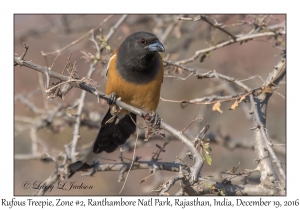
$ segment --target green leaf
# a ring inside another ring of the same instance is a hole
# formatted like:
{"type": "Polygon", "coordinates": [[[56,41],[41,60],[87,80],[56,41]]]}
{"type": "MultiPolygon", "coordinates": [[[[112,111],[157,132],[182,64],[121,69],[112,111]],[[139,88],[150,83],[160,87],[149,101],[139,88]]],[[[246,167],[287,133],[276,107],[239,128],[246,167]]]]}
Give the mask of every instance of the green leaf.
{"type": "Polygon", "coordinates": [[[205,153],[209,155],[210,153],[205,149],[204,148],[205,153]]]}
{"type": "Polygon", "coordinates": [[[200,154],[204,160],[202,149],[200,147],[200,154]]]}
{"type": "Polygon", "coordinates": [[[111,49],[110,45],[106,45],[105,47],[107,50],[111,50],[111,49]]]}
{"type": "Polygon", "coordinates": [[[210,155],[209,154],[205,154],[205,157],[208,164],[211,165],[212,161],[212,159],[210,155]]]}
{"type": "Polygon", "coordinates": [[[212,148],[208,147],[209,151],[212,152],[212,148]]]}
{"type": "Polygon", "coordinates": [[[225,196],[226,194],[226,190],[223,188],[221,188],[220,191],[219,191],[222,196],[225,196]]]}

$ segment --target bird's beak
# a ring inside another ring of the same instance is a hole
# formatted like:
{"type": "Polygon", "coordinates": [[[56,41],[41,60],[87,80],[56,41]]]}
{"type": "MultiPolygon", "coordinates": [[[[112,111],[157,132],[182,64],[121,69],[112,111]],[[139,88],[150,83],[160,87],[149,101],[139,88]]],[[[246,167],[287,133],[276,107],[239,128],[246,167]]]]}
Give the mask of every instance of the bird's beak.
{"type": "Polygon", "coordinates": [[[149,50],[150,51],[154,51],[165,52],[165,49],[163,45],[160,41],[158,41],[154,42],[154,43],[147,46],[145,48],[149,50]]]}

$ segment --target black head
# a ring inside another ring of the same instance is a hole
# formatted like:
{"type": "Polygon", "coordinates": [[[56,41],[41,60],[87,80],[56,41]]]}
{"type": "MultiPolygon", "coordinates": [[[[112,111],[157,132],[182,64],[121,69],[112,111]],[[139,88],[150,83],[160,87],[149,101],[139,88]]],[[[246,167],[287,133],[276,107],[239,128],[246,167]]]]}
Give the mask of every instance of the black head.
{"type": "Polygon", "coordinates": [[[150,81],[152,77],[156,75],[159,70],[160,66],[160,56],[158,52],[164,52],[165,50],[163,45],[158,39],[156,35],[146,32],[137,32],[130,35],[125,39],[121,45],[118,50],[117,63],[117,68],[121,74],[123,78],[129,81],[133,81],[138,83],[142,83],[150,81]],[[135,81],[138,79],[131,79],[138,77],[139,82],[135,81]],[[143,76],[146,79],[142,79],[143,76]]]}
{"type": "Polygon", "coordinates": [[[128,36],[121,45],[118,51],[118,60],[121,64],[125,66],[131,64],[130,66],[137,67],[141,65],[150,66],[151,62],[155,56],[159,52],[164,52],[165,50],[163,45],[162,44],[154,34],[146,32],[137,32],[128,36]]]}
{"type": "Polygon", "coordinates": [[[121,45],[119,50],[123,50],[123,48],[127,48],[126,50],[130,51],[132,53],[141,55],[158,52],[163,52],[165,51],[164,47],[160,41],[158,40],[157,36],[151,33],[147,32],[137,32],[128,36],[121,45]]]}

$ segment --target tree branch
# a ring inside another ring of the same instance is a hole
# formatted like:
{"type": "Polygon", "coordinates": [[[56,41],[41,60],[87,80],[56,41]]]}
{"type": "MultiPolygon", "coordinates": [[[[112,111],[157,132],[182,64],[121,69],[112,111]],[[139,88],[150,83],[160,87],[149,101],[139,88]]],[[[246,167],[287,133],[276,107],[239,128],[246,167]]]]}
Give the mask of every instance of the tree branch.
{"type": "MultiPolygon", "coordinates": [[[[203,166],[203,161],[197,149],[194,147],[193,142],[183,135],[178,131],[176,129],[162,121],[161,125],[161,129],[165,130],[173,135],[177,138],[188,147],[188,148],[192,153],[195,160],[195,163],[191,171],[191,182],[195,182],[203,166]]],[[[101,98],[107,101],[111,98],[107,95],[93,87],[89,85],[79,81],[74,81],[74,82],[69,83],[75,87],[79,88],[95,95],[96,96],[101,98]]],[[[43,73],[46,74],[47,70],[46,68],[30,62],[28,61],[24,61],[17,57],[15,57],[14,60],[17,64],[22,65],[35,70],[43,73]]],[[[143,118],[147,113],[139,109],[129,105],[121,101],[117,101],[116,104],[121,108],[138,115],[139,116],[143,118]]],[[[68,81],[70,77],[62,75],[53,71],[50,71],[48,76],[58,79],[62,81],[68,81]]]]}
{"type": "Polygon", "coordinates": [[[183,60],[175,62],[175,64],[181,65],[184,64],[191,62],[198,58],[201,54],[206,54],[204,53],[210,52],[234,43],[238,43],[238,42],[251,40],[257,38],[268,37],[273,36],[282,35],[286,34],[285,30],[278,30],[283,28],[283,27],[280,23],[279,25],[275,25],[279,27],[277,28],[275,28],[271,26],[268,28],[270,28],[275,31],[270,31],[266,32],[253,34],[243,35],[236,35],[236,39],[231,39],[220,43],[214,46],[208,47],[209,48],[199,50],[195,52],[194,56],[193,56],[190,58],[183,60]]]}

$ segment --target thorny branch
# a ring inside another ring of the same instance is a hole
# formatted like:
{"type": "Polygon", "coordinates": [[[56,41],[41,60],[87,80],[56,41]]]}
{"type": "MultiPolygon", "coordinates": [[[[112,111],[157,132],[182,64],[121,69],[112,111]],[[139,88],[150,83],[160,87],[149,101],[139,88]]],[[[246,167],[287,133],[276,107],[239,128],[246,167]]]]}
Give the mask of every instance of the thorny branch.
{"type": "MultiPolygon", "coordinates": [[[[192,153],[194,156],[195,163],[191,171],[191,182],[195,182],[197,178],[203,165],[203,161],[199,153],[196,149],[191,141],[177,130],[164,122],[162,122],[161,125],[161,129],[165,130],[173,135],[177,138],[182,141],[183,145],[184,143],[192,153]]],[[[75,87],[76,87],[91,93],[98,97],[103,99],[107,101],[110,100],[110,96],[107,95],[98,90],[91,86],[84,83],[78,82],[73,82],[69,84],[71,84],[75,87]]],[[[120,108],[125,109],[130,112],[134,113],[143,118],[147,113],[141,110],[127,104],[121,101],[117,101],[116,103],[120,108]]],[[[40,72],[44,73],[48,70],[47,69],[41,66],[32,63],[27,61],[23,61],[16,57],[15,58],[15,62],[24,66],[31,68],[40,72]]],[[[49,77],[53,77],[62,81],[66,81],[70,78],[68,77],[60,74],[53,71],[49,72],[49,77]]]]}
{"type": "MultiPolygon", "coordinates": [[[[190,140],[189,140],[184,136],[180,134],[180,132],[168,125],[163,122],[162,123],[161,127],[169,132],[179,139],[188,147],[191,152],[192,150],[192,154],[196,154],[199,152],[197,151],[196,151],[194,146],[190,144],[190,140]]],[[[106,100],[110,100],[110,97],[104,94],[92,87],[88,86],[89,85],[79,83],[79,84],[75,82],[73,85],[96,95],[106,100]]],[[[135,113],[140,116],[143,116],[147,113],[145,113],[141,110],[135,108],[120,101],[117,101],[117,105],[120,107],[129,111],[135,113]]],[[[21,64],[25,66],[31,67],[36,70],[42,72],[47,70],[43,67],[39,66],[26,61],[21,61],[17,58],[15,58],[15,62],[21,64]]],[[[193,166],[191,171],[193,175],[199,173],[203,165],[203,161],[201,157],[200,157],[198,162],[196,161],[194,166],[193,166]]],[[[51,70],[52,77],[63,80],[67,80],[69,78],[67,77],[59,74],[52,71],[51,70]]],[[[239,82],[234,79],[230,78],[230,76],[228,80],[228,77],[222,75],[222,77],[227,79],[227,80],[239,83],[239,82]]],[[[250,89],[247,87],[241,83],[241,87],[245,88],[246,89],[250,89]]],[[[205,78],[211,72],[209,72],[208,74],[204,74],[205,78]]]]}
{"type": "MultiPolygon", "coordinates": [[[[257,136],[254,145],[258,158],[258,165],[257,170],[261,171],[261,182],[265,187],[247,185],[243,187],[229,183],[219,183],[199,176],[201,170],[203,166],[203,161],[194,145],[188,132],[184,135],[164,122],[161,123],[161,128],[169,132],[171,138],[175,137],[183,142],[190,151],[195,164],[189,169],[185,164],[157,162],[157,160],[147,161],[142,161],[134,160],[133,164],[124,162],[109,164],[97,164],[97,171],[120,171],[120,181],[124,178],[124,174],[132,166],[131,170],[140,169],[150,169],[150,173],[157,170],[167,170],[177,172],[180,174],[170,178],[156,190],[161,195],[168,195],[168,191],[176,182],[181,180],[181,188],[178,194],[198,195],[207,194],[230,195],[281,195],[285,193],[285,181],[286,177],[281,165],[272,148],[275,144],[271,142],[267,134],[266,125],[265,114],[268,99],[272,94],[281,80],[285,75],[286,68],[285,63],[285,56],[274,69],[266,80],[262,87],[252,89],[247,86],[240,80],[224,75],[218,73],[214,70],[206,73],[199,73],[195,69],[182,66],[183,64],[191,62],[201,55],[228,45],[233,43],[246,41],[262,37],[272,37],[286,34],[284,23],[268,27],[263,25],[267,32],[257,33],[262,26],[261,25],[267,16],[263,17],[256,28],[246,35],[234,35],[223,28],[225,27],[214,19],[202,15],[194,19],[194,21],[202,20],[225,33],[232,38],[228,40],[203,50],[196,51],[194,56],[188,59],[176,62],[164,61],[165,65],[170,65],[184,70],[190,72],[186,78],[176,78],[185,80],[194,74],[198,79],[209,78],[216,78],[234,83],[245,90],[245,93],[238,94],[234,96],[214,96],[191,100],[184,103],[206,104],[238,99],[245,96],[249,97],[252,106],[254,123],[254,132],[259,132],[261,137],[257,136]],[[272,161],[276,166],[279,173],[280,180],[280,184],[279,188],[274,188],[272,183],[277,183],[276,178],[276,173],[273,169],[270,161],[266,164],[262,162],[268,159],[266,153],[271,157],[272,161]],[[269,181],[265,181],[266,177],[273,177],[269,181]],[[183,167],[189,174],[183,174],[183,167]],[[264,105],[259,107],[258,103],[264,105]],[[212,23],[209,19],[213,20],[212,23]]],[[[84,90],[80,98],[76,116],[72,144],[72,163],[76,158],[76,148],[79,135],[79,128],[82,123],[80,116],[83,110],[85,96],[87,91],[104,100],[109,100],[111,97],[106,95],[84,80],[74,80],[70,81],[70,77],[66,76],[50,71],[46,68],[24,60],[28,47],[27,47],[22,56],[14,58],[14,65],[25,66],[62,81],[68,82],[70,86],[79,88],[84,90]]],[[[116,102],[120,108],[125,109],[138,115],[144,117],[146,113],[121,101],[116,102]]],[[[47,184],[55,183],[59,178],[63,178],[63,169],[58,170],[44,182],[47,184]]],[[[123,15],[109,33],[106,37],[107,42],[119,26],[127,17],[127,15],[123,15]]],[[[39,113],[43,112],[28,101],[21,97],[19,99],[30,107],[34,112],[39,113]]],[[[40,158],[34,145],[33,148],[34,154],[26,156],[19,155],[19,158],[40,158]]],[[[92,63],[89,72],[93,72],[94,67],[92,63]]],[[[184,101],[174,101],[163,99],[165,101],[178,102],[182,103],[184,101]]],[[[178,22],[174,22],[174,25],[169,30],[171,31],[178,22]]],[[[67,157],[60,155],[66,161],[67,157]]],[[[85,174],[91,176],[94,172],[85,174]]],[[[44,194],[45,190],[37,193],[44,194]]],[[[99,45],[97,50],[99,53],[99,45]]]]}
{"type": "Polygon", "coordinates": [[[214,23],[213,23],[210,21],[208,16],[202,15],[200,15],[194,18],[195,19],[189,18],[187,18],[179,17],[178,20],[189,20],[198,21],[202,20],[204,21],[213,27],[214,27],[220,30],[231,37],[234,41],[236,38],[236,37],[228,31],[224,29],[223,24],[218,23],[215,19],[211,18],[210,19],[214,20],[214,23]]]}
{"type": "MultiPolygon", "coordinates": [[[[206,73],[198,73],[195,69],[189,68],[176,64],[174,66],[178,67],[189,72],[193,72],[197,77],[198,79],[207,78],[217,78],[222,79],[229,82],[232,82],[244,89],[247,93],[243,96],[250,96],[250,101],[252,105],[254,113],[254,117],[257,124],[257,128],[259,129],[264,140],[266,145],[266,150],[268,151],[277,167],[280,175],[283,180],[281,184],[285,186],[284,182],[285,180],[285,174],[279,161],[271,147],[271,143],[268,139],[265,126],[265,122],[262,122],[260,117],[258,113],[258,107],[263,106],[254,102],[254,97],[257,98],[263,97],[264,99],[266,93],[272,93],[276,84],[274,84],[275,79],[277,79],[277,84],[278,84],[285,74],[286,69],[285,62],[285,55],[280,61],[278,65],[274,67],[274,71],[271,73],[267,79],[267,82],[263,86],[258,88],[252,89],[247,86],[239,80],[225,75],[220,74],[215,71],[210,71],[206,73]]],[[[163,101],[172,102],[188,103],[199,104],[208,104],[223,101],[235,99],[237,97],[231,96],[226,96],[223,99],[222,96],[217,96],[212,98],[208,98],[206,97],[202,99],[187,101],[178,101],[162,99],[163,101]]],[[[267,100],[258,99],[263,103],[267,105],[267,100]]],[[[260,143],[256,143],[255,149],[256,147],[262,148],[260,143]]],[[[173,65],[174,64],[171,62],[164,61],[169,65],[173,65]]],[[[267,170],[271,170],[269,165],[267,170]]],[[[275,174],[274,171],[269,174],[275,174]]],[[[263,159],[262,155],[259,159],[263,159]]]]}
{"type": "MultiPolygon", "coordinates": [[[[81,121],[81,115],[83,110],[85,98],[86,98],[86,91],[82,91],[80,98],[78,100],[78,105],[75,122],[73,134],[73,138],[71,146],[71,152],[70,157],[72,161],[73,162],[75,162],[77,159],[76,154],[77,143],[80,138],[79,129],[80,131],[81,121]]],[[[87,77],[89,77],[90,78],[93,74],[95,70],[96,64],[97,63],[92,63],[88,72],[87,77]]]]}
{"type": "Polygon", "coordinates": [[[272,37],[280,35],[285,35],[286,33],[284,23],[282,24],[274,25],[277,27],[271,26],[269,27],[269,31],[265,32],[252,34],[242,35],[238,35],[234,36],[237,38],[225,41],[210,47],[196,51],[194,55],[190,58],[183,60],[175,62],[175,64],[180,65],[188,63],[193,61],[198,58],[201,54],[204,54],[218,49],[229,45],[243,41],[253,40],[253,39],[265,37],[272,37]]]}
{"type": "MultiPolygon", "coordinates": [[[[284,55],[282,59],[280,59],[279,63],[275,66],[273,71],[271,72],[266,80],[266,85],[261,94],[255,97],[251,94],[250,98],[255,119],[254,120],[254,126],[256,126],[256,130],[260,130],[261,135],[264,142],[262,143],[257,135],[255,140],[261,145],[260,147],[267,151],[271,157],[272,161],[276,166],[279,172],[281,183],[281,187],[285,187],[286,176],[281,164],[277,157],[272,148],[273,145],[268,137],[266,127],[266,109],[268,100],[273,92],[272,88],[277,86],[286,73],[286,60],[284,55]]],[[[258,151],[260,149],[256,147],[259,156],[258,158],[262,160],[265,154],[265,151],[258,151]]],[[[274,175],[276,174],[274,170],[271,170],[274,175]]]]}

